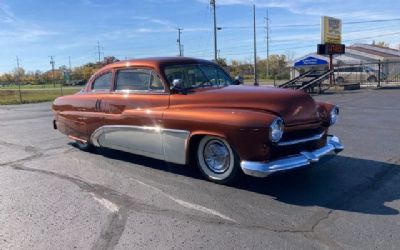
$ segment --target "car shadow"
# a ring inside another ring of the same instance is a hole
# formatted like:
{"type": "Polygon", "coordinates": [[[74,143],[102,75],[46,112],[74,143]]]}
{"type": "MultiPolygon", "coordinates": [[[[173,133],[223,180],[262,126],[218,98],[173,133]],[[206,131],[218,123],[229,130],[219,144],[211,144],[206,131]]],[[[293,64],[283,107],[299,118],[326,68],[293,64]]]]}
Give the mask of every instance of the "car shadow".
{"type": "MultiPolygon", "coordinates": [[[[265,178],[257,178],[245,176],[237,183],[229,187],[234,190],[242,190],[267,196],[284,203],[300,206],[317,206],[331,209],[368,214],[385,215],[398,215],[399,211],[384,204],[400,199],[400,181],[393,178],[400,178],[400,165],[337,155],[330,159],[310,167],[271,175],[265,178]]],[[[110,149],[98,148],[95,153],[105,157],[171,173],[205,181],[199,171],[193,166],[185,166],[168,163],[158,160],[110,149]]]]}

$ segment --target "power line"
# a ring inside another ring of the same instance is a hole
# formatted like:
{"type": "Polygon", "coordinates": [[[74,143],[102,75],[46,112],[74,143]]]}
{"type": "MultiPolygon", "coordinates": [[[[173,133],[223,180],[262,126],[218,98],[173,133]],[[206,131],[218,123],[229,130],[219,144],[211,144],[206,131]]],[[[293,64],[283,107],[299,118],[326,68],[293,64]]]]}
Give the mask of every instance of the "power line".
{"type": "MultiPolygon", "coordinates": [[[[357,24],[372,23],[389,22],[396,21],[400,21],[400,18],[395,18],[391,19],[381,19],[371,20],[355,21],[343,22],[343,24],[357,24]]],[[[322,24],[318,23],[314,23],[316,24],[296,24],[276,25],[271,25],[270,28],[282,28],[301,27],[310,27],[319,26],[322,24]]],[[[253,27],[249,26],[224,26],[221,28],[226,29],[250,29],[253,27]]]]}

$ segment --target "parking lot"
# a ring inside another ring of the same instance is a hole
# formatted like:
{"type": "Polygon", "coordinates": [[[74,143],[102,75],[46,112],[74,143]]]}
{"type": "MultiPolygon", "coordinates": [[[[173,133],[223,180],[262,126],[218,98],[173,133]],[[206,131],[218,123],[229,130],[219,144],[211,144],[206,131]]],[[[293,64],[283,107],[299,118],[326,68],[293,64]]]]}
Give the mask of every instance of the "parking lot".
{"type": "Polygon", "coordinates": [[[0,249],[252,249],[399,249],[400,242],[400,89],[364,89],[350,92],[344,92],[315,96],[316,99],[336,103],[341,109],[339,122],[331,131],[342,139],[345,149],[339,156],[318,164],[307,171],[294,171],[259,179],[247,177],[240,183],[234,186],[217,185],[203,180],[196,169],[111,150],[100,149],[93,153],[81,152],[64,136],[52,129],[51,103],[0,107],[0,249]]]}

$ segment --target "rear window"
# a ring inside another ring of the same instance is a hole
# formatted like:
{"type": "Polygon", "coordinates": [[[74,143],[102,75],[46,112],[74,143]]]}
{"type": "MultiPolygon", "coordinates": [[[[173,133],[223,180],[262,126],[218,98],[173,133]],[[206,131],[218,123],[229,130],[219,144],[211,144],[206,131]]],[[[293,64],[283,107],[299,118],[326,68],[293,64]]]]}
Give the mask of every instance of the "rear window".
{"type": "Polygon", "coordinates": [[[125,70],[118,70],[116,77],[116,90],[126,90],[139,91],[160,90],[165,90],[162,82],[156,74],[150,70],[144,69],[127,69],[125,70]]]}
{"type": "Polygon", "coordinates": [[[112,83],[112,73],[110,72],[105,74],[104,74],[100,76],[93,82],[92,87],[93,90],[110,90],[112,83]]]}

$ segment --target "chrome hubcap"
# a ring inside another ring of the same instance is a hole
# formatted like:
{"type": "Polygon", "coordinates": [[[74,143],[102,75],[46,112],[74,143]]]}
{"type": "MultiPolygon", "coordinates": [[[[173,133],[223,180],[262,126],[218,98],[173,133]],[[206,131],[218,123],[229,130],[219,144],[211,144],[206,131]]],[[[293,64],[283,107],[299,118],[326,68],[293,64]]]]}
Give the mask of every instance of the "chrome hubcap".
{"type": "Polygon", "coordinates": [[[223,142],[222,142],[218,140],[210,140],[206,145],[203,152],[204,158],[206,164],[209,169],[216,173],[223,173],[229,168],[230,162],[229,150],[228,149],[223,142]]]}

